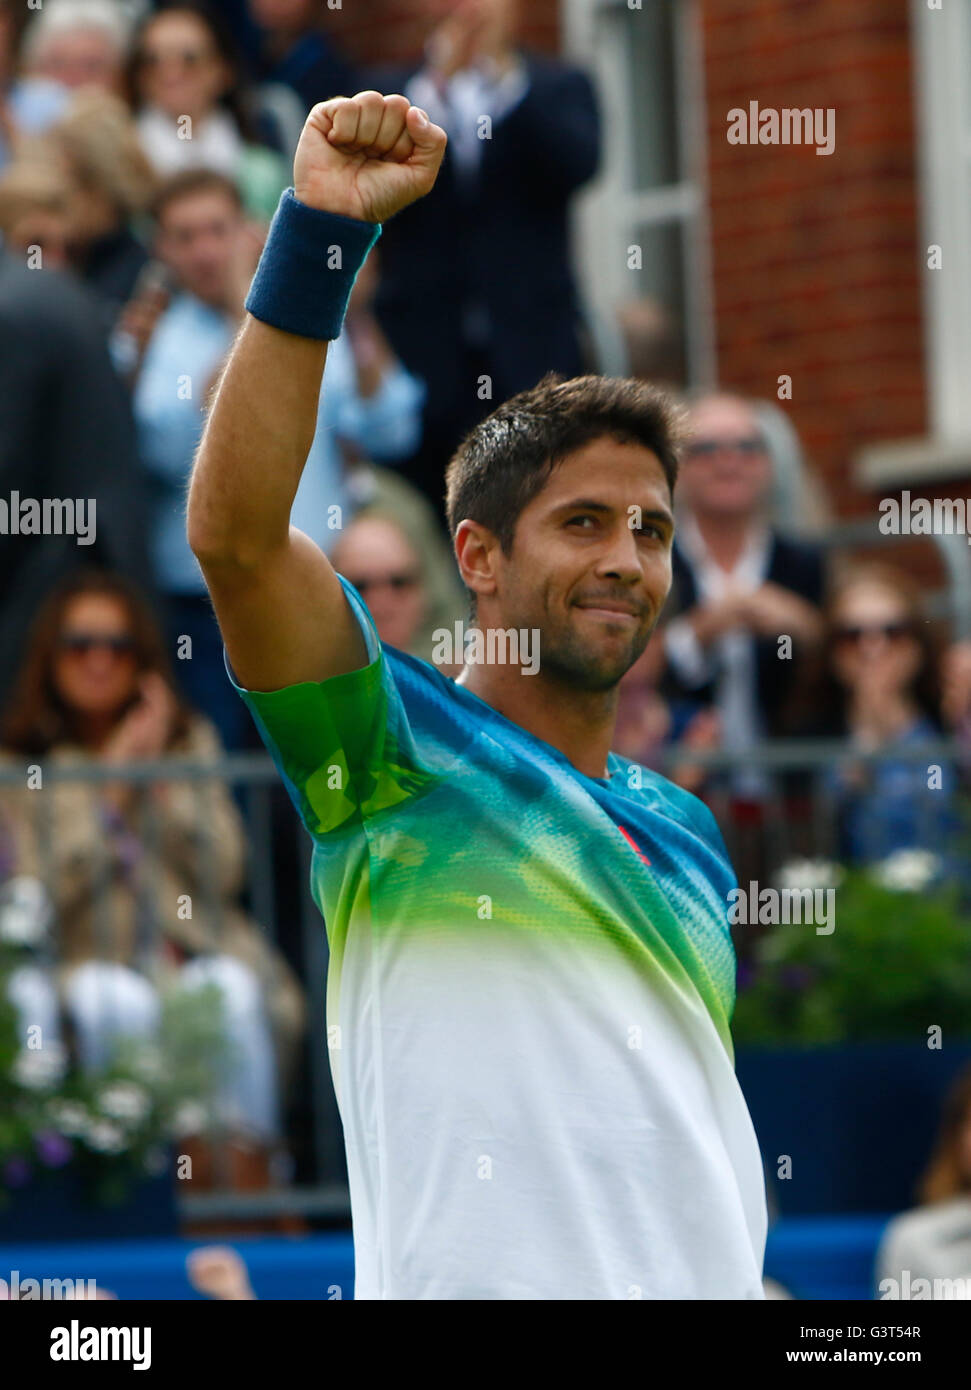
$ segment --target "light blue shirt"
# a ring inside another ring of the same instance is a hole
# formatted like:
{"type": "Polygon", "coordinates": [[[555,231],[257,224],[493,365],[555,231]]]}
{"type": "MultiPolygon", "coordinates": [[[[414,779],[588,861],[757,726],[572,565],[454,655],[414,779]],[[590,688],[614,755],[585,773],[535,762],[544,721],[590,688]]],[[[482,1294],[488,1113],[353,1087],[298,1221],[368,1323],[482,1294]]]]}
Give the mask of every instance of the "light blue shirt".
{"type": "MultiPolygon", "coordinates": [[[[70,101],[71,93],[60,84],[44,78],[26,78],[16,82],[7,94],[7,99],[11,118],[15,129],[27,136],[42,133],[65,113],[70,101]]],[[[9,163],[12,153],[0,134],[0,168],[9,163]]]]}
{"type": "MultiPolygon", "coordinates": [[[[159,322],[147,350],[134,393],[134,407],[142,462],[150,474],[152,494],[152,551],[157,580],[163,593],[204,594],[207,586],[185,536],[185,499],[192,463],[203,429],[202,408],[208,386],[229,350],[237,328],[234,321],[189,294],[177,295],[159,322]]],[[[353,505],[346,487],[338,438],[349,438],[368,457],[388,464],[413,452],[420,438],[425,385],[397,364],[386,372],[377,391],[366,400],[358,394],[353,356],[346,338],[330,342],[320,401],[316,432],[291,512],[291,522],[328,553],[348,522],[353,505]]]]}

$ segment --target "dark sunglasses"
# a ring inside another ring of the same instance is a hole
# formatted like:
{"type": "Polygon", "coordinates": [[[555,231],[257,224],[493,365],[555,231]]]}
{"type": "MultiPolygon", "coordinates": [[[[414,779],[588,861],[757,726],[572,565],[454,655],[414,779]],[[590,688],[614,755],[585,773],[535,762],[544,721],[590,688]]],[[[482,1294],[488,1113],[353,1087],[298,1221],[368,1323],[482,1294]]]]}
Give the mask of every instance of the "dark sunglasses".
{"type": "Polygon", "coordinates": [[[693,458],[709,458],[721,452],[736,453],[749,457],[765,453],[765,444],[761,436],[753,435],[748,437],[734,438],[727,437],[698,439],[689,442],[686,448],[687,456],[693,458]]]}
{"type": "Polygon", "coordinates": [[[118,657],[134,654],[136,644],[133,637],[123,634],[118,635],[76,631],[62,633],[59,638],[59,645],[62,650],[73,655],[86,655],[94,649],[102,649],[118,657]]]}
{"type": "Polygon", "coordinates": [[[901,620],[882,624],[862,625],[847,625],[836,627],[833,631],[833,640],[840,644],[858,644],[867,636],[881,636],[891,642],[900,641],[913,635],[913,625],[906,621],[901,620]]]}
{"type": "Polygon", "coordinates": [[[180,61],[183,65],[189,68],[196,68],[212,58],[212,50],[194,49],[185,49],[162,52],[147,50],[140,53],[137,58],[138,66],[151,69],[162,66],[166,61],[172,59],[180,61]]]}
{"type": "Polygon", "coordinates": [[[378,588],[389,587],[396,592],[403,592],[417,585],[419,581],[419,576],[412,572],[402,572],[383,577],[368,578],[364,577],[355,579],[349,576],[345,576],[352,585],[364,596],[369,590],[378,588]]]}

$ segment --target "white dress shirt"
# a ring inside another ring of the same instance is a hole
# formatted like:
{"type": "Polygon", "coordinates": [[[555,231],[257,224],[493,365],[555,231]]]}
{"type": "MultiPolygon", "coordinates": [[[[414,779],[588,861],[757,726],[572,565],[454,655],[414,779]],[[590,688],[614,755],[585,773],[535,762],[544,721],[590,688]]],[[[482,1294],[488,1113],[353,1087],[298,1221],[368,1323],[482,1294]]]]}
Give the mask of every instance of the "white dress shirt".
{"type": "MultiPolygon", "coordinates": [[[[755,638],[746,629],[738,628],[725,632],[706,649],[698,639],[686,615],[672,621],[665,634],[666,654],[678,678],[688,687],[700,687],[717,677],[715,704],[721,717],[725,749],[740,754],[754,747],[765,735],[758,699],[755,638]]],[[[731,589],[754,592],[766,581],[771,543],[770,532],[761,525],[753,528],[734,567],[727,570],[713,560],[693,516],[687,515],[678,522],[678,543],[694,574],[699,603],[712,604],[721,601],[731,589]]],[[[761,799],[766,793],[767,781],[759,771],[745,768],[734,775],[733,788],[737,795],[761,799]]]]}

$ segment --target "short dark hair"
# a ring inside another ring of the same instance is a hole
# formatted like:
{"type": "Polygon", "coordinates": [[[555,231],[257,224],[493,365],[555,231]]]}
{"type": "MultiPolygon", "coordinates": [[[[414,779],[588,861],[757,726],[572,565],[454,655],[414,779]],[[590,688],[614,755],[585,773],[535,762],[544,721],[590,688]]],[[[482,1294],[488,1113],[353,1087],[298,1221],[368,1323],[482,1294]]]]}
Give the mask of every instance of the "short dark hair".
{"type": "Polygon", "coordinates": [[[638,380],[588,375],[568,380],[550,372],[534,387],[514,395],[473,428],[462,441],[446,469],[446,515],[452,538],[463,518],[476,521],[496,535],[505,554],[510,552],[520,512],[542,491],[554,467],[568,455],[602,436],[641,446],[656,454],[673,494],[684,430],[683,411],[665,391],[638,380]]]}
{"type": "Polygon", "coordinates": [[[200,194],[217,192],[226,196],[239,211],[243,210],[243,199],[239,188],[233,179],[217,171],[203,168],[182,170],[165,179],[158,189],[151,203],[150,212],[155,222],[159,223],[170,206],[177,201],[200,194]]]}

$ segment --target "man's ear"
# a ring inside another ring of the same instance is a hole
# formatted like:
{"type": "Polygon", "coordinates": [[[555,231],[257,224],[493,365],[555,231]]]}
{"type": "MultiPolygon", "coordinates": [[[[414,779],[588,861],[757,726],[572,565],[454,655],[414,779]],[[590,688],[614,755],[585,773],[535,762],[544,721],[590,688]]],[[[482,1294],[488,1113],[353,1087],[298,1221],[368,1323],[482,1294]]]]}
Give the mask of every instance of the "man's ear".
{"type": "Polygon", "coordinates": [[[498,548],[498,540],[490,530],[482,524],[467,519],[460,522],[456,530],[454,541],[455,556],[462,580],[466,587],[476,598],[496,592],[494,559],[498,548]]]}

